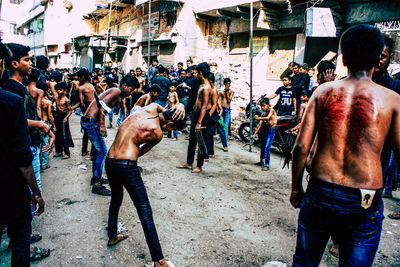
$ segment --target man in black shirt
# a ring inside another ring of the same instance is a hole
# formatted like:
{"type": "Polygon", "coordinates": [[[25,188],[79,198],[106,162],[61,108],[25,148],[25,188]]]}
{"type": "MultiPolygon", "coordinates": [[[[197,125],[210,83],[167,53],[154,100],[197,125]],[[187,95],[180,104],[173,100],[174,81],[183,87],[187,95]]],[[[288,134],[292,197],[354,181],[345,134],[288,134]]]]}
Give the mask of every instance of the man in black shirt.
{"type": "Polygon", "coordinates": [[[310,76],[306,74],[300,72],[300,66],[298,63],[294,62],[292,65],[293,73],[291,85],[292,87],[296,92],[297,107],[297,111],[301,110],[300,109],[301,99],[300,100],[301,94],[301,92],[304,90],[308,91],[309,89],[310,80],[310,76]]]}
{"type": "MultiPolygon", "coordinates": [[[[12,57],[6,61],[10,74],[10,78],[2,84],[4,89],[22,97],[30,135],[30,147],[33,157],[32,164],[38,187],[41,191],[40,166],[41,136],[41,134],[48,135],[50,130],[49,126],[41,120],[37,113],[37,109],[33,104],[30,96],[26,88],[22,82],[23,78],[30,73],[32,64],[29,54],[30,48],[19,44],[11,43],[8,46],[12,53],[12,57]]],[[[43,255],[48,256],[49,251],[40,249],[39,256],[35,259],[40,259],[43,255]]],[[[41,238],[39,234],[32,236],[32,240],[37,240],[41,238]]],[[[41,150],[44,152],[50,150],[52,147],[45,147],[41,150]]]]}
{"type": "Polygon", "coordinates": [[[164,66],[160,65],[158,69],[158,75],[152,80],[152,84],[156,84],[160,86],[161,90],[155,101],[155,103],[159,104],[163,107],[165,107],[168,103],[168,99],[169,87],[171,83],[170,79],[168,77],[168,71],[164,66]]]}
{"type": "Polygon", "coordinates": [[[274,94],[267,98],[272,99],[279,95],[280,97],[277,104],[278,106],[277,115],[280,116],[294,115],[297,114],[297,96],[296,92],[291,86],[291,79],[293,79],[289,76],[287,76],[283,78],[283,84],[284,86],[279,87],[274,94]]]}
{"type": "MultiPolygon", "coordinates": [[[[1,206],[0,225],[7,227],[7,231],[12,243],[12,255],[11,262],[12,266],[29,266],[30,258],[31,216],[30,204],[32,200],[36,211],[34,215],[40,215],[44,210],[44,202],[41,197],[41,193],[36,181],[32,163],[32,154],[29,147],[30,141],[24,107],[24,102],[22,98],[12,93],[0,89],[0,125],[3,125],[0,129],[0,186],[4,192],[0,196],[0,201],[7,204],[1,206]],[[29,187],[32,191],[32,199],[30,193],[29,187]],[[37,203],[40,206],[36,209],[37,203]]],[[[8,51],[2,43],[0,43],[0,80],[3,74],[5,57],[10,56],[8,51]]],[[[31,247],[35,252],[34,258],[38,255],[37,251],[41,249],[31,247]]],[[[49,250],[45,253],[49,254],[49,250]]]]}
{"type": "MultiPolygon", "coordinates": [[[[191,88],[186,112],[187,112],[188,115],[193,111],[194,107],[197,97],[198,92],[200,85],[200,81],[193,75],[193,71],[197,72],[196,67],[198,66],[196,65],[192,65],[191,67],[187,69],[187,75],[186,84],[191,88]]],[[[190,62],[189,59],[188,62],[190,62]]]]}

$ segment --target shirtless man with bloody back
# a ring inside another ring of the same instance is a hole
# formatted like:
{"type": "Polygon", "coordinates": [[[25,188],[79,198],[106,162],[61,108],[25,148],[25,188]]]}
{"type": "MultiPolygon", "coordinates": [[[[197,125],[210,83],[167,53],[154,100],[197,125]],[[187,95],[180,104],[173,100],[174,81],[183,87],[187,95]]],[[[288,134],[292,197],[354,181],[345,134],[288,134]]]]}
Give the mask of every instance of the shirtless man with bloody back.
{"type": "Polygon", "coordinates": [[[314,93],[304,116],[300,132],[293,150],[292,186],[290,201],[293,206],[301,208],[298,221],[297,244],[292,266],[318,266],[330,235],[339,243],[339,265],[344,266],[371,266],[378,247],[382,228],[383,214],[382,189],[383,183],[380,157],[385,139],[388,137],[392,143],[397,159],[400,153],[400,98],[398,94],[373,82],[371,78],[383,49],[383,37],[377,28],[366,25],[360,25],[349,28],[342,36],[340,43],[343,55],[343,62],[349,71],[348,78],[323,84],[314,93]],[[305,195],[303,190],[302,179],[308,155],[316,133],[318,133],[316,152],[310,167],[310,179],[305,195]]]}

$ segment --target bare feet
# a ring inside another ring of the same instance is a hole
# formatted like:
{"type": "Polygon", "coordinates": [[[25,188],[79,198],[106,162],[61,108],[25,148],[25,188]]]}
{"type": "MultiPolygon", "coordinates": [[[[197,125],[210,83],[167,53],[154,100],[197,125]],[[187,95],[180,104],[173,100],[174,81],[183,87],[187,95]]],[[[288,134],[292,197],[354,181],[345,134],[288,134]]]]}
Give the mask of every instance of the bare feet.
{"type": "Polygon", "coordinates": [[[224,152],[228,152],[228,147],[224,147],[223,150],[224,152]]]}
{"type": "Polygon", "coordinates": [[[175,265],[169,261],[167,261],[164,259],[161,260],[157,262],[154,262],[154,267],[175,267],[175,265]]]}
{"type": "Polygon", "coordinates": [[[209,155],[210,158],[215,158],[215,155],[209,155]]]}
{"type": "Polygon", "coordinates": [[[122,234],[119,234],[115,237],[111,239],[109,239],[108,243],[107,241],[107,246],[111,247],[112,246],[113,246],[127,238],[128,238],[128,234],[124,233],[120,233],[122,234]]]}
{"type": "Polygon", "coordinates": [[[193,169],[192,165],[188,164],[189,163],[185,163],[179,166],[177,166],[177,168],[182,169],[193,169]]]}
{"type": "Polygon", "coordinates": [[[193,173],[200,173],[202,169],[199,167],[197,167],[193,169],[192,172],[193,173]]]}
{"type": "Polygon", "coordinates": [[[271,169],[269,167],[265,166],[262,168],[262,171],[268,171],[271,169]]]}
{"type": "Polygon", "coordinates": [[[69,159],[70,157],[70,155],[65,155],[61,158],[64,159],[69,159]]]}
{"type": "Polygon", "coordinates": [[[205,158],[204,161],[207,162],[210,160],[207,158],[205,158]]]}

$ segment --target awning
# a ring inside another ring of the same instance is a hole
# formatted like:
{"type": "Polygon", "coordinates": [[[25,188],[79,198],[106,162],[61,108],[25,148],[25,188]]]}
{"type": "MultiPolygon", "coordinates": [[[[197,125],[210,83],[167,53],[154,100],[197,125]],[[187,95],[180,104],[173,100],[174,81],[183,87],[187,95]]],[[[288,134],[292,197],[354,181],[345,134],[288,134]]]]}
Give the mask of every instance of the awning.
{"type": "MultiPolygon", "coordinates": [[[[110,1],[106,1],[104,2],[109,2],[105,5],[101,4],[97,5],[94,5],[95,9],[89,13],[83,16],[84,19],[90,19],[94,17],[99,18],[101,18],[109,14],[110,1]]],[[[121,10],[126,7],[133,5],[135,1],[133,0],[113,0],[112,3],[113,9],[121,10]]]]}
{"type": "MultiPolygon", "coordinates": [[[[142,5],[143,4],[148,3],[149,0],[136,0],[136,6],[142,5]]],[[[185,3],[185,1],[183,0],[165,0],[171,2],[185,3]]],[[[153,0],[152,0],[151,2],[157,2],[153,0]]]]}
{"type": "MultiPolygon", "coordinates": [[[[203,1],[197,5],[194,9],[195,14],[197,19],[212,21],[222,18],[228,19],[229,18],[237,18],[250,19],[250,0],[222,0],[218,1],[214,1],[211,6],[208,1],[203,1]]],[[[287,7],[287,0],[271,0],[267,1],[253,1],[253,13],[256,14],[261,9],[265,11],[267,17],[272,18],[279,18],[281,14],[287,7]]]]}

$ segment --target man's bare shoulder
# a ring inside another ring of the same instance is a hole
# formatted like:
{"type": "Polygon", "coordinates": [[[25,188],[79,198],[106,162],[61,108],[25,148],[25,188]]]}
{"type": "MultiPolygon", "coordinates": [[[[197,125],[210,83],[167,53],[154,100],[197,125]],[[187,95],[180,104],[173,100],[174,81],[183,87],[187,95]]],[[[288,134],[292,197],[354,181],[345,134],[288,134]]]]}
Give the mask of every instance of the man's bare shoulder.
{"type": "Polygon", "coordinates": [[[86,91],[91,90],[89,91],[94,91],[95,89],[93,85],[90,83],[88,82],[84,84],[79,87],[80,89],[86,91]]]}

